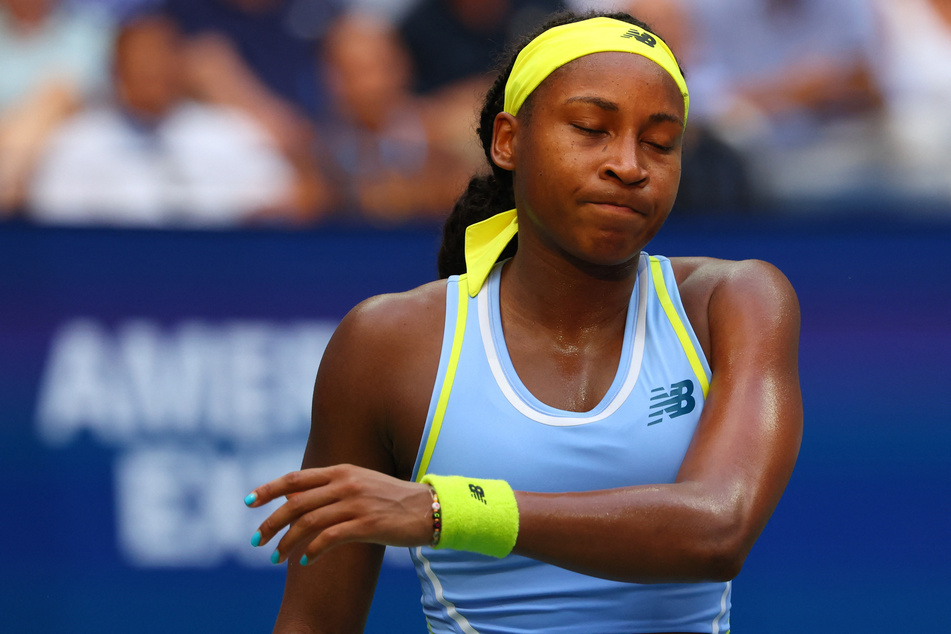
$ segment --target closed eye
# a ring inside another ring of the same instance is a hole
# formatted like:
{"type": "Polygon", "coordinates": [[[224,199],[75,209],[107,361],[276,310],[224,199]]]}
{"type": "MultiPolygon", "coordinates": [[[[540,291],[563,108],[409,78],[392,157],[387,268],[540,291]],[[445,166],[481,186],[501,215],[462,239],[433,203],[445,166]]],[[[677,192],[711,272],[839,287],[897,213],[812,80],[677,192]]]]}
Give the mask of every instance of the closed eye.
{"type": "Polygon", "coordinates": [[[663,153],[667,153],[671,152],[674,148],[674,146],[669,146],[657,143],[653,143],[649,142],[648,145],[659,151],[663,153]]]}
{"type": "Polygon", "coordinates": [[[573,128],[587,135],[594,136],[598,136],[606,133],[602,130],[594,129],[585,127],[577,124],[571,124],[573,128]]]}

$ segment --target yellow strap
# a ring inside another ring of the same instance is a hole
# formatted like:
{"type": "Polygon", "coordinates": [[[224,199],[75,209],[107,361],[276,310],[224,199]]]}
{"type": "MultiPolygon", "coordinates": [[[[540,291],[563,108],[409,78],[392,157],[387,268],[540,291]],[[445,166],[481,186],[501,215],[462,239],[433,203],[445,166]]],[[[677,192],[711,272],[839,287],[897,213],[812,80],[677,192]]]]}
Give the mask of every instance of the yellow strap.
{"type": "Polygon", "coordinates": [[[670,297],[665,283],[660,261],[651,255],[650,260],[652,276],[657,294],[663,308],[684,350],[691,366],[701,386],[705,399],[709,390],[709,380],[691,339],[670,297]]]}
{"type": "Polygon", "coordinates": [[[469,295],[475,298],[484,283],[496,262],[499,256],[518,231],[517,215],[515,209],[511,209],[469,226],[465,234],[465,250],[466,270],[469,282],[469,295]]]}
{"type": "Polygon", "coordinates": [[[448,400],[452,387],[460,356],[466,324],[469,295],[467,291],[469,285],[467,275],[463,274],[458,281],[458,303],[454,336],[449,361],[440,392],[434,416],[427,439],[416,480],[418,483],[427,473],[429,464],[431,460],[448,404],[448,400]]]}

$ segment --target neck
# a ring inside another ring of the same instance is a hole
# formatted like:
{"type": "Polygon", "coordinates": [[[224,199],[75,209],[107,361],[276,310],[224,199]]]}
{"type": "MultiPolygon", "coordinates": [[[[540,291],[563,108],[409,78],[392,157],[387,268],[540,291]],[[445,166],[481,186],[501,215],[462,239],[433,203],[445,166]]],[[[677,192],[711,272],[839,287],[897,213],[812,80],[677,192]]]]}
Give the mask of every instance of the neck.
{"type": "Polygon", "coordinates": [[[550,331],[567,340],[583,340],[602,330],[608,325],[620,323],[622,329],[637,273],[638,257],[618,266],[600,267],[555,257],[519,257],[518,251],[503,273],[500,301],[504,315],[523,320],[550,331]]]}

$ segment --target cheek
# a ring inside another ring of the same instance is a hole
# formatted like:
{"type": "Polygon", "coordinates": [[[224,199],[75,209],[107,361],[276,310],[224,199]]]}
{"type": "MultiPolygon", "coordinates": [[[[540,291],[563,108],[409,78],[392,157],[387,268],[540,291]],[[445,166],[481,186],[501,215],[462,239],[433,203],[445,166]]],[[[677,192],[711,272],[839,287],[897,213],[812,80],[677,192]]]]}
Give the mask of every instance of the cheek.
{"type": "Polygon", "coordinates": [[[671,205],[676,197],[680,184],[682,173],[681,161],[678,159],[666,164],[658,165],[655,171],[654,181],[657,186],[659,196],[664,200],[668,200],[671,205]]]}

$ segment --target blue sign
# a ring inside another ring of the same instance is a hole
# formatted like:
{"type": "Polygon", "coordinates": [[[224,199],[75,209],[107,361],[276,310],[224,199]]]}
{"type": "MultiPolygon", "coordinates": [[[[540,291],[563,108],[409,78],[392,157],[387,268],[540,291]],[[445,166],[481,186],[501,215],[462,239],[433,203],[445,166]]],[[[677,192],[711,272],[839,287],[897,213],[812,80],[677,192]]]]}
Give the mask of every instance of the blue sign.
{"type": "MultiPolygon", "coordinates": [[[[3,224],[0,230],[0,475],[4,496],[0,631],[49,633],[270,631],[280,602],[284,572],[248,541],[269,510],[248,510],[241,501],[253,486],[299,467],[308,430],[311,390],[320,356],[337,323],[352,306],[371,295],[408,289],[434,278],[438,229],[424,226],[392,232],[339,228],[308,232],[188,232],[46,229],[3,224]]],[[[733,626],[739,632],[925,631],[943,622],[951,589],[951,549],[947,541],[951,436],[951,365],[951,226],[827,226],[759,221],[733,227],[673,222],[650,247],[651,253],[765,259],[782,268],[798,291],[803,312],[801,373],[806,411],[804,443],[793,481],[734,586],[733,626]]],[[[387,554],[367,632],[425,632],[417,580],[404,551],[387,554]]]]}

